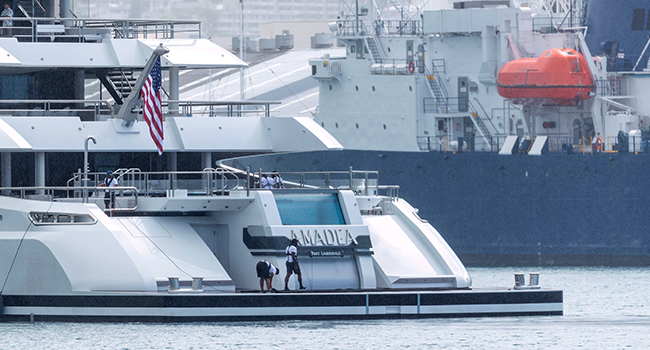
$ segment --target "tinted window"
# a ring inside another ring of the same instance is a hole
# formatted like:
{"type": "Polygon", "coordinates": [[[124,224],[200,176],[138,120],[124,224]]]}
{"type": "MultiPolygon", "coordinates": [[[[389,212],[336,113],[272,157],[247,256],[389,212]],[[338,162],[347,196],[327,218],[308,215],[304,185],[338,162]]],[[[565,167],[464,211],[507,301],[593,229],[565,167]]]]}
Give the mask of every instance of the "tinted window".
{"type": "Polygon", "coordinates": [[[631,30],[634,31],[638,31],[643,30],[643,26],[645,18],[645,10],[643,9],[635,9],[633,15],[632,26],[631,30]]]}

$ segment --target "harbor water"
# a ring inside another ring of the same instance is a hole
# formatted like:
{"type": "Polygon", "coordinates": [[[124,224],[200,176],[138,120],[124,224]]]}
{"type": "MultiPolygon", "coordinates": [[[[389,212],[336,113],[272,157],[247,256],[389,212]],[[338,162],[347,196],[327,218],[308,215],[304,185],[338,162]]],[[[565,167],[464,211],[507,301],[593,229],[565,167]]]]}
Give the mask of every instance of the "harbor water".
{"type": "Polygon", "coordinates": [[[0,323],[0,349],[251,349],[382,349],[386,348],[489,349],[519,348],[532,349],[621,349],[625,348],[646,349],[650,347],[650,294],[646,288],[650,277],[650,268],[638,267],[629,268],[595,267],[584,268],[554,267],[550,268],[468,268],[475,286],[513,286],[515,272],[541,272],[540,281],[543,287],[564,289],[564,316],[385,320],[236,322],[232,323],[70,323],[24,322],[0,323]]]}

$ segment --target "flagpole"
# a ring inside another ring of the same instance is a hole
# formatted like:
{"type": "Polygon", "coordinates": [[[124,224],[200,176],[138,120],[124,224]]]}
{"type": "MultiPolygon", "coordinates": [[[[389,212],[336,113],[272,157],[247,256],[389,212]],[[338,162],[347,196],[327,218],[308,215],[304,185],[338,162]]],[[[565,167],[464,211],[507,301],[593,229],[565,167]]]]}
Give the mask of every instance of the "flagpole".
{"type": "MultiPolygon", "coordinates": [[[[245,63],[245,48],[244,27],[243,15],[244,13],[244,7],[243,0],[240,0],[240,38],[239,43],[240,55],[240,59],[245,63]]],[[[244,99],[244,67],[240,67],[240,100],[243,101],[244,99]]]]}

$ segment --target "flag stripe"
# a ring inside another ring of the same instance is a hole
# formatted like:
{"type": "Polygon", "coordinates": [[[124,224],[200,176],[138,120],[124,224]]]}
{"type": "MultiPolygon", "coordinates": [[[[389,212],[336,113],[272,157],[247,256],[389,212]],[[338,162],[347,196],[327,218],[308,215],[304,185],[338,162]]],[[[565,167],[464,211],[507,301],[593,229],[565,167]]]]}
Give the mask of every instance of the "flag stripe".
{"type": "Polygon", "coordinates": [[[164,138],[163,133],[162,106],[161,105],[162,100],[161,83],[161,73],[160,58],[158,57],[154,65],[141,90],[142,97],[144,102],[143,109],[144,118],[149,127],[152,139],[158,150],[159,155],[162,155],[163,151],[163,146],[162,146],[164,138]]]}

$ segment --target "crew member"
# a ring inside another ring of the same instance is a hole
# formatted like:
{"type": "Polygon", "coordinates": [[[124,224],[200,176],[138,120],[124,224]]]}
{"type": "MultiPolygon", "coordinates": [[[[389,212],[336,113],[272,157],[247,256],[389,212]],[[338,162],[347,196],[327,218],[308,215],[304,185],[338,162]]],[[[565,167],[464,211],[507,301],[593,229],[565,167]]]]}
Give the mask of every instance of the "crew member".
{"type": "Polygon", "coordinates": [[[296,273],[300,286],[300,290],[306,289],[302,283],[302,278],[300,268],[297,259],[297,247],[298,241],[295,237],[285,251],[286,257],[286,263],[287,273],[285,279],[285,286],[284,290],[289,292],[288,284],[290,277],[292,273],[296,273]]]}
{"type": "Polygon", "coordinates": [[[285,187],[282,177],[276,172],[278,171],[273,171],[272,176],[272,180],[275,188],[277,188],[284,189],[285,187]]]}
{"type": "MultiPolygon", "coordinates": [[[[113,189],[106,189],[104,198],[105,207],[106,212],[111,208],[115,209],[115,193],[113,189]]],[[[113,177],[113,173],[111,170],[107,170],[107,175],[103,183],[98,186],[103,187],[107,187],[109,188],[118,187],[118,181],[113,177]]]]}
{"type": "Polygon", "coordinates": [[[274,276],[280,273],[280,270],[274,266],[269,262],[265,260],[261,260],[256,264],[257,275],[260,279],[260,289],[262,293],[265,293],[264,288],[264,282],[266,280],[267,292],[273,292],[277,291],[272,287],[272,280],[274,276]]]}

